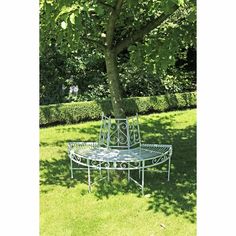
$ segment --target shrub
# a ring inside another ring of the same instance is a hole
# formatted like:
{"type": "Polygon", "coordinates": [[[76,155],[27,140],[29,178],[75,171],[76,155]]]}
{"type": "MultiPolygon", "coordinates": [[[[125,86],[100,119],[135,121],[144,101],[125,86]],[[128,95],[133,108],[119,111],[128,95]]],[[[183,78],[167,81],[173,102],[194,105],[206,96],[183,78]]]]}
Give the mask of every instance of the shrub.
{"type": "MultiPolygon", "coordinates": [[[[111,101],[107,99],[108,100],[81,102],[65,103],[50,105],[46,105],[40,106],[40,125],[45,126],[59,124],[63,124],[76,123],[82,121],[95,120],[100,119],[102,111],[107,115],[112,115],[112,108],[111,101]]],[[[191,92],[187,93],[182,93],[162,95],[158,96],[144,97],[136,97],[128,98],[124,99],[124,106],[126,110],[127,115],[132,115],[136,113],[143,114],[154,112],[160,112],[196,107],[196,92],[191,92]]]]}

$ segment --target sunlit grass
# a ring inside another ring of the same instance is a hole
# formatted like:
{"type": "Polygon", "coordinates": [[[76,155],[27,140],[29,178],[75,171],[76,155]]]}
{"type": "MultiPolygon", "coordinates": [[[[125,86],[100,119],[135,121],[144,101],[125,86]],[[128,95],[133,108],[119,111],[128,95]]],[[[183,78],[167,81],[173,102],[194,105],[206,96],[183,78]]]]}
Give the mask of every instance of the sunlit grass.
{"type": "MultiPolygon", "coordinates": [[[[140,126],[142,133],[142,139],[144,143],[161,143],[172,144],[174,149],[171,168],[171,182],[166,182],[166,173],[156,173],[152,171],[145,173],[145,197],[140,197],[140,190],[133,184],[128,184],[124,171],[119,175],[114,172],[112,182],[99,182],[93,188],[92,194],[87,192],[87,176],[85,172],[75,172],[75,179],[70,179],[69,162],[67,154],[67,141],[96,141],[99,132],[100,122],[89,122],[73,125],[58,126],[50,128],[41,128],[40,133],[40,160],[41,176],[40,221],[41,235],[55,236],[80,235],[122,235],[140,235],[144,236],[157,235],[195,235],[196,225],[196,109],[189,110],[147,115],[140,117],[140,126]]],[[[93,173],[93,178],[97,177],[97,173],[93,173]]]]}

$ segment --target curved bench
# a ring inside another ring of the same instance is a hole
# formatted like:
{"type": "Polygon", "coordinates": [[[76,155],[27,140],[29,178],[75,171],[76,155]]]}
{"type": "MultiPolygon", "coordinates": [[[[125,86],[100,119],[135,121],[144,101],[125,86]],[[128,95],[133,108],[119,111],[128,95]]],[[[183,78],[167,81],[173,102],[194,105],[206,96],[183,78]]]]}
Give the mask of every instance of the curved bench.
{"type": "Polygon", "coordinates": [[[109,170],[128,170],[128,181],[132,180],[134,182],[142,188],[142,194],[144,194],[144,171],[146,168],[156,166],[168,161],[168,182],[170,178],[170,168],[172,152],[172,145],[154,144],[142,144],[140,138],[140,134],[138,120],[138,116],[130,118],[113,120],[113,124],[110,117],[106,117],[103,113],[99,138],[99,142],[68,142],[68,150],[71,167],[71,176],[73,179],[73,170],[80,169],[86,169],[88,172],[88,181],[89,193],[91,190],[91,183],[90,170],[102,170],[107,170],[109,181],[109,170]],[[139,170],[139,178],[142,172],[142,177],[141,184],[130,176],[130,170],[139,170]],[[83,167],[82,168],[74,167],[73,163],[83,167]]]}

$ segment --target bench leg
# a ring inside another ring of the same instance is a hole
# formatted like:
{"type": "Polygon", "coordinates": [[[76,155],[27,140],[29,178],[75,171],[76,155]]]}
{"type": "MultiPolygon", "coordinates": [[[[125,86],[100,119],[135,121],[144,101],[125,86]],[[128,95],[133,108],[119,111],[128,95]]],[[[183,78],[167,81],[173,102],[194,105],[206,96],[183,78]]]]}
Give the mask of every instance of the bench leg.
{"type": "Polygon", "coordinates": [[[89,160],[87,160],[88,170],[88,191],[91,192],[91,183],[90,172],[90,168],[89,164],[90,166],[89,160]]]}
{"type": "Polygon", "coordinates": [[[130,170],[129,167],[130,169],[130,164],[128,162],[128,182],[130,182],[130,170]]]}
{"type": "Polygon", "coordinates": [[[70,166],[71,174],[71,178],[73,178],[73,162],[71,158],[70,159],[70,166]]]}
{"type": "Polygon", "coordinates": [[[143,161],[142,164],[142,195],[144,195],[144,171],[145,161],[143,161]]]}

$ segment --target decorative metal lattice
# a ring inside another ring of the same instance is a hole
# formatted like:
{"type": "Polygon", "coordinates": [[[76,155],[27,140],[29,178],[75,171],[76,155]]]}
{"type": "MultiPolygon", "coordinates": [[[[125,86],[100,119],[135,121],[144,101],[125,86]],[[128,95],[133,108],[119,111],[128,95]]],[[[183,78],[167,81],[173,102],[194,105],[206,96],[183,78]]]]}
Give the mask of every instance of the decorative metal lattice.
{"type": "Polygon", "coordinates": [[[140,146],[141,142],[140,135],[138,119],[138,114],[134,117],[123,119],[111,119],[111,117],[108,117],[103,114],[102,115],[101,126],[100,131],[99,142],[100,146],[105,147],[115,148],[128,149],[135,147],[140,146]]]}

